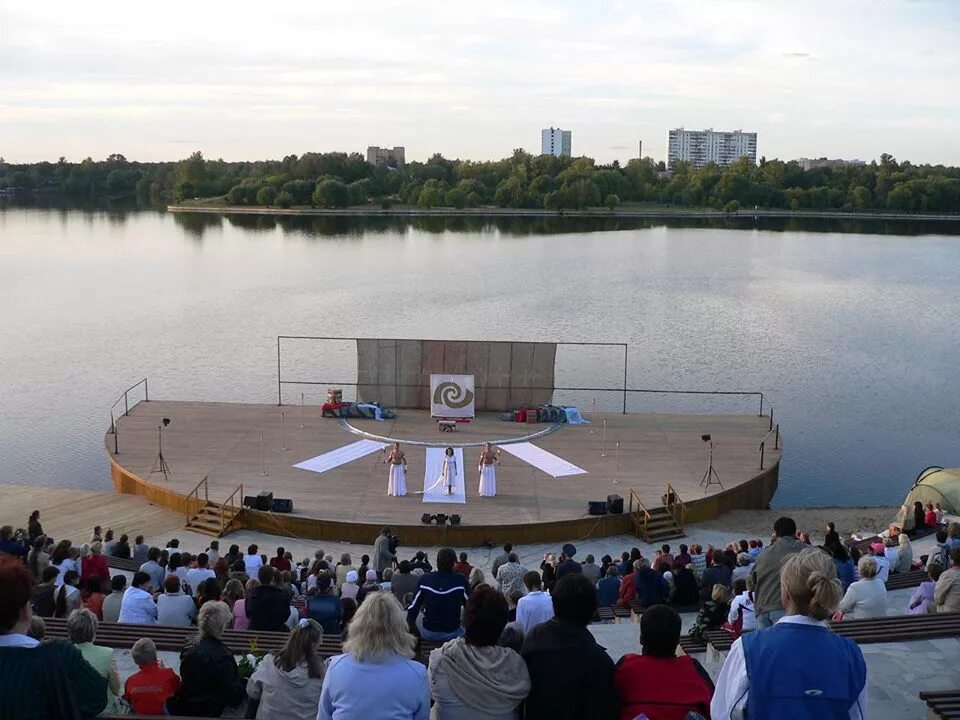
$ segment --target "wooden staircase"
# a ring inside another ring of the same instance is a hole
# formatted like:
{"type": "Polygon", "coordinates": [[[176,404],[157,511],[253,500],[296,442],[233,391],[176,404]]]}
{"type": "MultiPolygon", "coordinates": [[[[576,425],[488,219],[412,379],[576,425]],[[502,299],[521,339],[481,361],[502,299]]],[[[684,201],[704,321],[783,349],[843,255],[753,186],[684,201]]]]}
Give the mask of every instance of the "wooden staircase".
{"type": "Polygon", "coordinates": [[[243,511],[242,501],[243,497],[243,485],[238,486],[223,503],[210,502],[207,480],[205,476],[188,496],[185,529],[217,538],[221,537],[239,526],[239,521],[243,511]]]}
{"type": "Polygon", "coordinates": [[[686,507],[669,482],[663,499],[664,503],[660,506],[649,509],[632,489],[630,490],[629,511],[635,534],[646,543],[654,544],[671,539],[684,537],[683,523],[686,513],[686,507]]]}

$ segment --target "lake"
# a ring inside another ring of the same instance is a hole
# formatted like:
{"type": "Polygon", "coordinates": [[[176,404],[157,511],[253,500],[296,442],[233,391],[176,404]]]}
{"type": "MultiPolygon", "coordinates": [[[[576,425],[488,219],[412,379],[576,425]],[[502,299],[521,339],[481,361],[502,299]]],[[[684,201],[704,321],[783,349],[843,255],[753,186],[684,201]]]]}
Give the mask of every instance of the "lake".
{"type": "MultiPolygon", "coordinates": [[[[900,502],[917,473],[927,465],[960,466],[960,387],[956,375],[960,318],[960,223],[773,221],[544,220],[287,218],[174,215],[156,211],[93,211],[2,206],[0,215],[0,481],[92,488],[110,487],[102,446],[111,404],[125,387],[147,375],[152,395],[167,399],[276,402],[276,335],[295,335],[617,342],[630,344],[629,386],[638,388],[764,391],[787,441],[775,506],[875,505],[900,502]]],[[[352,355],[346,345],[324,348],[295,342],[284,350],[284,364],[297,379],[350,379],[352,355]]],[[[623,366],[615,350],[559,349],[558,382],[615,386],[623,366]]],[[[631,410],[756,412],[755,400],[641,396],[631,399],[631,410]]],[[[301,387],[285,386],[285,402],[299,403],[301,387]]],[[[568,397],[586,410],[597,392],[568,397]]],[[[307,402],[320,402],[322,387],[306,387],[307,402]]],[[[618,400],[599,393],[598,406],[614,408],[618,400]]]]}

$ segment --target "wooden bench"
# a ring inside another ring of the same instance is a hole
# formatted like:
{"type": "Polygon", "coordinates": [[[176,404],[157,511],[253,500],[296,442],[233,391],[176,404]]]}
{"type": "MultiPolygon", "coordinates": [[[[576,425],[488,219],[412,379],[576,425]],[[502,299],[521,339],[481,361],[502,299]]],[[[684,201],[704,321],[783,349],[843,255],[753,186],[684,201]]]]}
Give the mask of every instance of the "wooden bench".
{"type": "Polygon", "coordinates": [[[920,692],[919,697],[927,704],[928,710],[928,720],[933,720],[936,718],[941,718],[947,720],[953,720],[960,719],[960,690],[952,691],[940,691],[920,692]]]}
{"type": "MultiPolygon", "coordinates": [[[[676,612],[681,614],[688,613],[698,613],[702,606],[702,604],[681,606],[677,605],[667,604],[667,606],[673,608],[676,612]]],[[[635,600],[629,612],[629,616],[635,623],[640,621],[640,617],[643,612],[643,606],[638,605],[635,600]]]]}
{"type": "Polygon", "coordinates": [[[123,559],[111,556],[103,555],[104,558],[108,567],[115,569],[134,573],[138,571],[143,563],[130,559],[123,559]]]}
{"type": "Polygon", "coordinates": [[[926,571],[922,570],[913,570],[903,573],[897,573],[891,574],[885,584],[887,591],[904,589],[916,587],[928,578],[926,571]]]}
{"type": "Polygon", "coordinates": [[[699,640],[688,635],[681,635],[679,645],[688,654],[705,653],[707,650],[707,644],[705,641],[699,640]]]}

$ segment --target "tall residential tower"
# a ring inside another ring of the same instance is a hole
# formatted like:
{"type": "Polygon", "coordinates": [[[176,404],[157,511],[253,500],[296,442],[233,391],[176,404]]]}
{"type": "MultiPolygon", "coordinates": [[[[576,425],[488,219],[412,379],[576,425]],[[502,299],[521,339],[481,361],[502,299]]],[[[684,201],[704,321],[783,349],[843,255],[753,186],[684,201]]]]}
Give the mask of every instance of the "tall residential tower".
{"type": "Polygon", "coordinates": [[[546,155],[552,155],[558,157],[571,157],[571,131],[567,131],[551,127],[541,131],[541,154],[546,155]]]}
{"type": "Polygon", "coordinates": [[[715,131],[711,129],[700,131],[695,131],[679,128],[669,131],[668,144],[668,164],[671,168],[678,162],[686,162],[698,169],[710,163],[714,163],[721,166],[732,164],[742,157],[747,157],[752,164],[756,164],[757,148],[757,133],[745,133],[740,130],[729,132],[715,131]]]}

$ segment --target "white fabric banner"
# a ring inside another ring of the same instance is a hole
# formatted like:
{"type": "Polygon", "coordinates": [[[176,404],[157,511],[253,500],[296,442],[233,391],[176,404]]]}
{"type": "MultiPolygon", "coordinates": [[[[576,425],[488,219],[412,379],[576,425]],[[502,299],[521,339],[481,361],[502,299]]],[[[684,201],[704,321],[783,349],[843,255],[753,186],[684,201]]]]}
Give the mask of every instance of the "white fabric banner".
{"type": "Polygon", "coordinates": [[[379,451],[386,447],[386,443],[365,439],[354,443],[344,446],[294,465],[293,467],[318,473],[322,473],[379,451]]]}
{"type": "Polygon", "coordinates": [[[430,378],[431,396],[431,417],[438,418],[475,418],[475,377],[471,375],[453,375],[431,374],[430,378]]]}
{"type": "Polygon", "coordinates": [[[586,471],[571,463],[528,442],[499,445],[498,447],[516,457],[530,464],[555,478],[565,476],[588,473],[586,471]]]}
{"type": "Polygon", "coordinates": [[[454,448],[454,457],[457,467],[457,474],[453,486],[453,494],[445,495],[445,487],[441,477],[443,470],[443,464],[445,448],[427,447],[426,452],[424,482],[423,503],[466,503],[463,450],[459,448],[454,448]]]}

